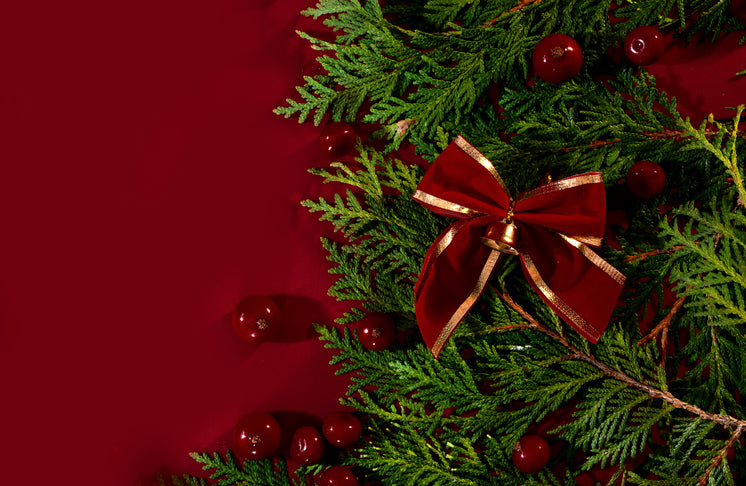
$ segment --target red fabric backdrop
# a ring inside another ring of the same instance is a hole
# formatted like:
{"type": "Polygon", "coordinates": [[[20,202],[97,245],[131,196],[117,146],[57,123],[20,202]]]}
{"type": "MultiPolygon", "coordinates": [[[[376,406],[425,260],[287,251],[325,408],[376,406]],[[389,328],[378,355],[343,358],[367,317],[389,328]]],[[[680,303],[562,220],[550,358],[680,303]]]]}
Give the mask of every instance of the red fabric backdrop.
{"type": "MultiPolygon", "coordinates": [[[[320,417],[336,408],[347,383],[327,366],[329,355],[310,332],[310,322],[328,322],[344,308],[325,295],[332,278],[317,238],[330,230],[297,204],[325,189],[305,169],[329,163],[316,148],[320,128],[283,119],[271,113],[313,67],[313,52],[293,32],[313,25],[297,13],[312,0],[254,0],[93,2],[95,1],[4,2],[0,10],[0,217],[0,255],[1,483],[22,485],[63,484],[123,486],[145,481],[156,471],[195,471],[188,451],[225,449],[234,422],[246,411],[262,410],[320,417]],[[237,300],[253,292],[275,297],[286,316],[284,332],[273,342],[250,348],[233,337],[228,317],[237,300]]],[[[744,66],[744,51],[733,48],[709,64],[726,68],[694,69],[711,87],[719,75],[732,93],[746,93],[742,80],[729,78],[744,66]]],[[[686,56],[654,68],[685,92],[688,88],[677,67],[690,65],[686,56]]],[[[699,92],[691,101],[692,110],[720,110],[724,101],[699,92]]]]}

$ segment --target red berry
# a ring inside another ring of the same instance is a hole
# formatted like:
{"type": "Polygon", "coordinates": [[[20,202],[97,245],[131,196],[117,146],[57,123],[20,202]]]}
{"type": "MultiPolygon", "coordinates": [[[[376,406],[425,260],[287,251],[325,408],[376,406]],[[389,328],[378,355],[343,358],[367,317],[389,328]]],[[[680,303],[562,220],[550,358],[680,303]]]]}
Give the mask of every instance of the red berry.
{"type": "Polygon", "coordinates": [[[632,30],[626,35],[624,44],[626,57],[633,63],[640,66],[648,65],[657,61],[663,54],[665,50],[665,44],[661,33],[656,27],[650,26],[641,26],[632,30]]]}
{"type": "Polygon", "coordinates": [[[266,413],[258,412],[247,414],[240,419],[234,430],[234,445],[237,452],[246,457],[253,460],[265,459],[271,457],[277,452],[282,436],[282,432],[279,424],[272,416],[266,413]]]}
{"type": "Polygon", "coordinates": [[[360,439],[362,428],[359,419],[350,413],[342,412],[333,412],[324,418],[322,427],[323,433],[329,443],[337,447],[348,447],[356,443],[360,439]]]}
{"type": "Polygon", "coordinates": [[[381,350],[389,348],[393,343],[396,337],[396,327],[392,319],[387,315],[383,313],[369,313],[358,322],[358,338],[360,342],[366,349],[373,350],[381,350]]]}
{"type": "Polygon", "coordinates": [[[626,184],[630,192],[639,199],[648,200],[659,196],[665,190],[666,178],[663,169],[657,164],[648,160],[641,160],[632,165],[627,174],[626,180],[626,184]]]}
{"type": "Polygon", "coordinates": [[[323,437],[320,431],[316,427],[304,426],[297,429],[293,435],[290,445],[290,455],[292,459],[303,465],[317,464],[324,455],[325,445],[323,437]]]}
{"type": "Polygon", "coordinates": [[[333,122],[326,125],[322,131],[320,139],[321,151],[333,157],[339,157],[348,154],[355,146],[357,135],[351,126],[345,123],[337,122],[333,122]]]}
{"type": "Polygon", "coordinates": [[[548,443],[541,437],[534,435],[526,435],[513,445],[512,458],[513,463],[519,471],[528,474],[532,474],[537,472],[546,466],[549,458],[550,449],[548,443]]]}
{"type": "Polygon", "coordinates": [[[276,304],[269,297],[258,295],[253,295],[247,297],[239,302],[235,308],[232,315],[232,321],[233,329],[236,335],[245,341],[252,343],[262,342],[268,338],[280,320],[279,310],[276,304]]]}
{"type": "Polygon", "coordinates": [[[580,72],[583,62],[583,55],[580,47],[574,39],[564,34],[556,33],[547,36],[538,42],[533,51],[532,64],[537,76],[547,82],[556,84],[568,81],[580,72]]]}
{"type": "Polygon", "coordinates": [[[320,477],[318,482],[319,486],[358,486],[358,482],[356,477],[348,468],[338,465],[334,465],[323,472],[320,477]]]}

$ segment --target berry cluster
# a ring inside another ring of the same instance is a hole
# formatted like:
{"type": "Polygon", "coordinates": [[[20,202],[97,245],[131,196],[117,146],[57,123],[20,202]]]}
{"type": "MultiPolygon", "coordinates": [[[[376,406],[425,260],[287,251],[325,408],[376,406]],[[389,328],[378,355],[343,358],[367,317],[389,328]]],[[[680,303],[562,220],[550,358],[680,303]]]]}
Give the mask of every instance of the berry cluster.
{"type": "MultiPolygon", "coordinates": [[[[361,422],[352,414],[344,412],[333,412],[324,418],[321,429],[308,425],[297,428],[294,432],[290,441],[289,452],[290,458],[302,465],[311,465],[321,463],[325,455],[327,443],[337,448],[349,448],[359,440],[362,432],[361,422]]],[[[279,423],[271,414],[263,412],[252,412],[243,416],[235,426],[233,439],[236,452],[247,459],[255,460],[268,459],[277,455],[284,434],[279,423]]],[[[357,478],[349,469],[340,465],[331,465],[320,474],[316,483],[320,486],[358,486],[357,478]]]]}
{"type": "MultiPolygon", "coordinates": [[[[535,46],[532,57],[532,64],[535,75],[547,82],[555,84],[563,83],[571,80],[580,72],[583,64],[583,54],[580,46],[575,39],[565,34],[559,33],[552,33],[541,39],[535,46]]],[[[656,62],[665,52],[666,44],[662,35],[658,28],[653,26],[642,26],[634,29],[627,34],[624,40],[624,49],[627,59],[634,64],[640,66],[645,66],[656,62]]]]}

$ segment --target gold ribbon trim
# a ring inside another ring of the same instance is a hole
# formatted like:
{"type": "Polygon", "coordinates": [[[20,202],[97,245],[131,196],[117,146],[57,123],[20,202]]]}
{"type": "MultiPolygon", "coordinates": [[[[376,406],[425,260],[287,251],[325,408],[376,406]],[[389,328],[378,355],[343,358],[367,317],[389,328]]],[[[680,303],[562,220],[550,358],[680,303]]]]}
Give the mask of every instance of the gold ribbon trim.
{"type": "Polygon", "coordinates": [[[600,333],[594,327],[578,314],[551,290],[539,273],[531,257],[526,253],[522,253],[520,257],[523,261],[531,279],[536,285],[539,290],[546,298],[549,301],[571,320],[577,327],[581,329],[589,336],[596,336],[600,333]]]}
{"type": "Polygon", "coordinates": [[[459,205],[436,196],[427,193],[418,189],[414,193],[412,197],[413,198],[433,207],[463,214],[470,216],[478,216],[483,214],[483,213],[467,207],[459,205]]]}
{"type": "Polygon", "coordinates": [[[458,147],[482,166],[492,175],[512,202],[513,199],[507,187],[494,166],[480,151],[460,135],[458,135],[454,141],[454,142],[458,147]]]}
{"type": "Polygon", "coordinates": [[[593,264],[605,273],[620,285],[623,285],[626,279],[624,275],[599,256],[590,248],[581,242],[577,240],[560,233],[557,234],[574,247],[579,250],[581,254],[593,264]]]}
{"type": "Polygon", "coordinates": [[[603,238],[594,237],[588,236],[580,236],[574,235],[576,236],[567,236],[570,238],[591,246],[597,247],[601,246],[603,242],[603,238]]]}
{"type": "MultiPolygon", "coordinates": [[[[493,245],[487,245],[492,249],[469,296],[462,302],[443,328],[431,350],[436,357],[441,352],[452,333],[482,293],[494,269],[504,252],[493,245]]],[[[529,276],[541,293],[575,325],[591,336],[598,336],[598,331],[551,290],[539,273],[530,255],[516,250],[524,264],[529,276]]],[[[586,245],[601,246],[603,238],[579,235],[569,236],[556,232],[562,239],[575,248],[589,261],[619,284],[623,285],[626,277],[599,256],[586,245]]],[[[568,178],[541,186],[522,195],[522,199],[548,194],[584,185],[603,182],[601,174],[593,173],[568,178]]],[[[417,200],[430,206],[472,217],[485,216],[485,213],[451,202],[417,189],[412,197],[417,200]]],[[[495,179],[505,192],[512,205],[514,201],[504,182],[493,165],[480,151],[459,135],[454,141],[458,147],[488,171],[495,179]]],[[[432,268],[432,264],[446,249],[452,242],[455,235],[470,220],[461,220],[452,224],[433,249],[430,260],[431,264],[424,268],[420,280],[425,281],[432,268]]]]}
{"type": "Polygon", "coordinates": [[[540,186],[524,194],[520,198],[521,200],[533,197],[561,191],[587,184],[600,183],[604,182],[600,173],[592,173],[590,174],[584,174],[573,177],[571,177],[542,186],[540,186]]]}
{"type": "Polygon", "coordinates": [[[439,355],[452,333],[461,321],[465,315],[474,304],[481,294],[486,286],[490,277],[502,254],[500,251],[491,251],[475,285],[468,297],[462,302],[454,314],[452,315],[439,335],[431,351],[435,356],[439,355]]]}

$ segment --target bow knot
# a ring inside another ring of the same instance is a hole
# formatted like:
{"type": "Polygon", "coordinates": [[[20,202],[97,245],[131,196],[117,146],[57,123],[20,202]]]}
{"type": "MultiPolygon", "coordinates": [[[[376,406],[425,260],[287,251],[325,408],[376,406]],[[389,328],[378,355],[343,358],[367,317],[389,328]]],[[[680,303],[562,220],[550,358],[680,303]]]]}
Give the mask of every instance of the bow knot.
{"type": "Polygon", "coordinates": [[[426,343],[436,357],[460,322],[482,293],[502,254],[518,255],[524,273],[532,287],[556,313],[588,340],[596,343],[606,326],[623,284],[625,277],[588,247],[601,245],[605,221],[605,193],[600,173],[586,173],[551,182],[513,198],[491,162],[460,135],[438,156],[422,179],[413,197],[418,202],[438,214],[457,219],[436,240],[428,251],[415,290],[415,308],[418,324],[426,343]]]}

